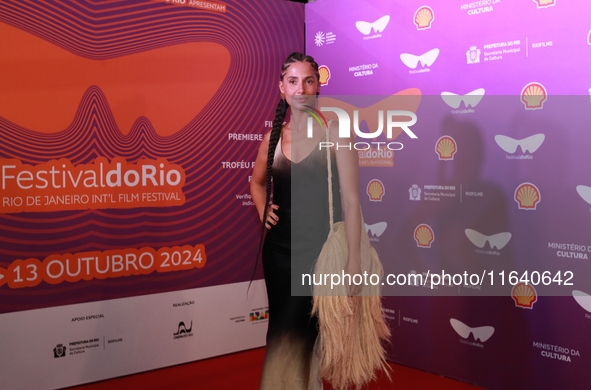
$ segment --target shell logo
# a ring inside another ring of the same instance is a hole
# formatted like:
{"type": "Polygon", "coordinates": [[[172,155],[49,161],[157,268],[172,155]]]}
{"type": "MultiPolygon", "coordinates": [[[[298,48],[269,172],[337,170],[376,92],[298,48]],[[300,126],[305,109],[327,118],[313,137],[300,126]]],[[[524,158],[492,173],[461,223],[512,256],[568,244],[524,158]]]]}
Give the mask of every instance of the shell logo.
{"type": "Polygon", "coordinates": [[[419,224],[415,229],[414,234],[414,238],[417,243],[418,247],[426,248],[430,248],[432,243],[434,240],[434,233],[432,229],[429,225],[425,224],[419,224]]]}
{"type": "Polygon", "coordinates": [[[434,20],[434,13],[432,9],[428,6],[422,6],[415,12],[414,17],[414,23],[417,27],[417,30],[423,30],[431,28],[431,25],[434,20]]]}
{"type": "Polygon", "coordinates": [[[326,65],[322,65],[318,67],[320,85],[322,86],[327,85],[331,75],[330,69],[326,65]]]}
{"type": "Polygon", "coordinates": [[[385,188],[383,184],[380,180],[376,179],[373,179],[368,183],[367,188],[367,193],[369,196],[370,201],[379,202],[381,202],[384,194],[385,194],[385,188]]]}
{"type": "Polygon", "coordinates": [[[533,0],[536,4],[538,9],[539,8],[544,8],[553,6],[556,4],[556,0],[533,0]]]}
{"type": "Polygon", "coordinates": [[[547,92],[545,88],[541,83],[533,82],[528,84],[522,89],[521,94],[521,100],[524,105],[526,110],[543,109],[543,104],[547,99],[547,92]]]}
{"type": "Polygon", "coordinates": [[[511,295],[515,302],[515,306],[530,309],[532,309],[533,305],[537,300],[537,293],[534,287],[530,284],[526,284],[522,282],[515,285],[512,289],[511,295]]]}
{"type": "Polygon", "coordinates": [[[519,204],[519,209],[534,210],[536,209],[537,205],[541,200],[541,194],[538,188],[534,184],[530,183],[523,183],[519,185],[515,191],[514,199],[519,204]]]}
{"type": "Polygon", "coordinates": [[[442,136],[437,140],[435,147],[435,151],[438,155],[440,160],[453,160],[454,155],[457,151],[457,144],[455,140],[450,136],[442,136]]]}

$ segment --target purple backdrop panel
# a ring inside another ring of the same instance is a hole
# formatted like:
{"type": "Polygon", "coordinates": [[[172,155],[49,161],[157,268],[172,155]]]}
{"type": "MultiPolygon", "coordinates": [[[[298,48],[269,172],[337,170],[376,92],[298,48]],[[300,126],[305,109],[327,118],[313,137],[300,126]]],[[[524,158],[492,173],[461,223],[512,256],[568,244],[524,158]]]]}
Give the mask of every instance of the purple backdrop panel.
{"type": "Polygon", "coordinates": [[[366,226],[388,273],[407,275],[406,285],[384,286],[386,310],[393,332],[390,359],[495,389],[526,388],[578,389],[590,381],[586,366],[590,360],[591,288],[587,284],[591,251],[591,178],[588,172],[591,117],[591,77],[585,66],[591,59],[589,3],[554,0],[486,1],[319,1],[306,6],[306,50],[326,68],[322,95],[391,95],[410,89],[420,90],[421,100],[413,129],[419,138],[404,140],[404,147],[387,156],[360,151],[361,169],[360,190],[366,226]],[[489,285],[437,285],[438,289],[408,284],[408,275],[419,275],[432,282],[431,272],[482,274],[483,269],[489,285]]]}

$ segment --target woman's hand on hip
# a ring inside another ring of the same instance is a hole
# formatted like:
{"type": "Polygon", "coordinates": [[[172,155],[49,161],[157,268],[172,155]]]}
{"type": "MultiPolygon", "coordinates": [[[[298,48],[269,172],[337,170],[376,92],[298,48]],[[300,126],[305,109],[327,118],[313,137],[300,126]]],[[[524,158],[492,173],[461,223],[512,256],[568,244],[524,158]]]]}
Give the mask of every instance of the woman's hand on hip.
{"type": "Polygon", "coordinates": [[[277,225],[277,223],[279,219],[276,213],[275,213],[279,208],[279,206],[275,204],[271,204],[268,209],[265,222],[265,227],[270,230],[272,226],[277,225]]]}

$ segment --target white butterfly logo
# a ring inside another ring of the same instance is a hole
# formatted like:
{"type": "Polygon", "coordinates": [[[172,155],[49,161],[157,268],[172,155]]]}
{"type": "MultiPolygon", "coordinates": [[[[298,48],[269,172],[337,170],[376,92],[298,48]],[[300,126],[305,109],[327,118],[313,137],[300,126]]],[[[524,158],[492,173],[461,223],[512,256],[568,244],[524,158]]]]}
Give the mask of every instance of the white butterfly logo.
{"type": "Polygon", "coordinates": [[[540,133],[528,137],[521,140],[516,140],[510,137],[502,135],[496,135],[495,138],[496,143],[507,153],[515,153],[519,145],[523,153],[527,152],[534,153],[541,145],[545,139],[545,135],[540,133]]]}
{"type": "Polygon", "coordinates": [[[370,233],[374,236],[380,237],[383,233],[387,227],[387,222],[379,222],[372,225],[367,225],[369,224],[365,223],[365,229],[368,234],[370,233]]]}
{"type": "Polygon", "coordinates": [[[498,233],[493,235],[487,236],[477,231],[470,229],[465,229],[465,233],[469,240],[476,246],[480,248],[484,247],[488,240],[491,249],[495,248],[499,250],[503,249],[511,239],[512,235],[510,232],[506,232],[498,233]]]}
{"type": "Polygon", "coordinates": [[[475,107],[480,101],[483,97],[485,93],[485,88],[479,88],[472,91],[463,96],[450,92],[442,92],[441,96],[444,102],[449,106],[453,108],[458,108],[463,101],[465,107],[475,107]]]}
{"type": "Polygon", "coordinates": [[[472,328],[466,325],[457,319],[451,318],[450,321],[452,327],[462,338],[467,339],[471,332],[476,341],[486,342],[493,334],[495,330],[493,326],[484,326],[480,327],[472,328]]]}
{"type": "Polygon", "coordinates": [[[581,197],[584,200],[588,203],[591,204],[591,187],[582,185],[578,185],[576,188],[577,192],[581,197]]]}
{"type": "Polygon", "coordinates": [[[357,21],[355,24],[356,28],[364,35],[369,35],[373,29],[375,33],[383,32],[390,20],[390,15],[386,15],[371,23],[363,21],[357,21]]]}
{"type": "Polygon", "coordinates": [[[430,66],[434,63],[438,56],[440,52],[439,48],[435,48],[419,56],[407,53],[401,53],[400,58],[405,65],[410,68],[415,69],[420,61],[422,67],[426,66],[430,66]]]}
{"type": "Polygon", "coordinates": [[[574,290],[573,289],[572,294],[574,298],[580,306],[586,310],[586,311],[591,312],[591,296],[582,291],[578,290],[574,290]]]}

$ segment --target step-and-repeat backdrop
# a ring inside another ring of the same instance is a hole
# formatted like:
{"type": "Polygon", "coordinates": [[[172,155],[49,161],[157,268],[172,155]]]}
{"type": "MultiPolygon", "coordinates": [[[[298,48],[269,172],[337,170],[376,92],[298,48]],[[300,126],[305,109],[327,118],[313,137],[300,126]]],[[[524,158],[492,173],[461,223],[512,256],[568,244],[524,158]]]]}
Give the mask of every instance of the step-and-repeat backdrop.
{"type": "Polygon", "coordinates": [[[385,309],[393,334],[388,354],[391,360],[495,389],[581,389],[591,383],[591,287],[589,283],[591,248],[591,153],[591,73],[587,67],[591,60],[591,4],[586,1],[540,0],[464,0],[352,1],[322,0],[306,5],[306,48],[321,66],[322,95],[329,95],[360,115],[348,114],[361,133],[375,132],[375,137],[359,137],[350,145],[359,151],[361,174],[361,195],[366,227],[390,278],[384,281],[385,309]],[[398,125],[404,122],[415,137],[398,125]],[[388,140],[387,129],[394,130],[388,140]]]}
{"type": "Polygon", "coordinates": [[[262,135],[269,130],[279,96],[277,82],[280,65],[288,52],[304,49],[304,5],[270,0],[251,2],[230,0],[222,2],[185,0],[123,1],[0,1],[0,291],[0,347],[6,358],[1,366],[2,388],[57,388],[170,365],[263,345],[267,318],[266,298],[260,271],[247,294],[261,231],[248,190],[251,170],[262,135]]]}

